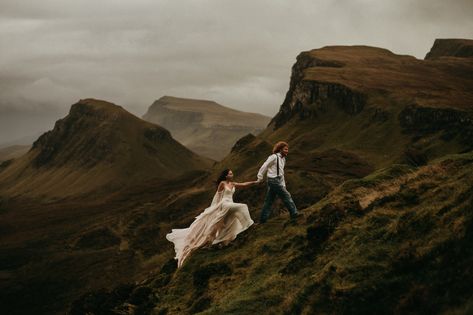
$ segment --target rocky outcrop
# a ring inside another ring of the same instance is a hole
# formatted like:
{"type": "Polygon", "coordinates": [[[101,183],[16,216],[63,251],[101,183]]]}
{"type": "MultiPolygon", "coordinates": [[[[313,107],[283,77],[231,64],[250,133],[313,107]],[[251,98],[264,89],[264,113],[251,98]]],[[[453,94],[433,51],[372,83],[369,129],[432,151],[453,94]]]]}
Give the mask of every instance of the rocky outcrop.
{"type": "Polygon", "coordinates": [[[461,39],[436,39],[433,46],[430,50],[425,57],[425,59],[433,59],[444,56],[463,57],[469,58],[473,57],[473,40],[461,39]]]}
{"type": "Polygon", "coordinates": [[[306,52],[302,52],[297,58],[297,62],[293,65],[291,75],[290,86],[280,110],[270,123],[276,129],[280,127],[294,116],[297,116],[302,119],[316,115],[316,109],[323,104],[331,101],[338,106],[344,111],[350,114],[357,114],[363,109],[366,99],[364,95],[353,90],[341,84],[305,80],[304,70],[313,67],[331,67],[338,68],[343,67],[343,63],[335,61],[325,60],[315,58],[306,52]]]}
{"type": "MultiPolygon", "coordinates": [[[[469,87],[473,86],[473,58],[437,58],[435,62],[420,60],[408,55],[397,55],[385,49],[366,46],[328,46],[321,48],[303,52],[297,56],[296,64],[293,64],[289,89],[278,113],[271,122],[272,129],[278,129],[293,117],[304,119],[308,117],[317,117],[318,110],[328,106],[335,106],[351,115],[356,115],[366,108],[370,99],[379,112],[387,113],[392,110],[392,105],[402,108],[413,102],[420,107],[451,109],[468,112],[473,110],[473,91],[469,87]]],[[[473,40],[437,40],[427,59],[443,56],[471,57],[473,44],[473,40]]]]}
{"type": "Polygon", "coordinates": [[[323,83],[306,81],[301,81],[287,98],[282,105],[280,110],[276,116],[272,119],[271,124],[277,129],[283,125],[293,117],[298,117],[301,119],[317,116],[317,109],[321,109],[325,105],[329,103],[334,104],[342,110],[349,114],[354,115],[362,111],[366,101],[366,96],[360,93],[354,91],[345,86],[338,84],[323,83]]]}

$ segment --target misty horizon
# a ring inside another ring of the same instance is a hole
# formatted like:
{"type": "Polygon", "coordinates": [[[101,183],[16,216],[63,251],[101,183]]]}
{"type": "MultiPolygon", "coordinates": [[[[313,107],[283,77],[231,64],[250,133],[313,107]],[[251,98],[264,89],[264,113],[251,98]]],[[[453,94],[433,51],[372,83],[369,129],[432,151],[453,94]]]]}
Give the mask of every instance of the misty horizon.
{"type": "Polygon", "coordinates": [[[295,3],[260,1],[245,1],[237,3],[208,0],[183,4],[169,1],[156,2],[144,0],[127,3],[104,1],[99,4],[87,1],[65,3],[55,0],[40,2],[26,1],[21,3],[7,0],[0,4],[2,71],[0,109],[0,145],[22,138],[28,139],[51,129],[55,121],[65,116],[70,106],[81,99],[90,98],[102,99],[119,105],[140,118],[154,101],[165,95],[177,97],[208,100],[242,111],[259,113],[272,117],[277,113],[289,86],[291,68],[300,52],[332,45],[365,45],[385,48],[397,54],[408,54],[422,60],[437,38],[471,38],[473,4],[469,1],[456,1],[455,6],[439,1],[413,1],[405,0],[394,3],[383,1],[359,0],[346,3],[339,1],[299,1],[295,3]]]}

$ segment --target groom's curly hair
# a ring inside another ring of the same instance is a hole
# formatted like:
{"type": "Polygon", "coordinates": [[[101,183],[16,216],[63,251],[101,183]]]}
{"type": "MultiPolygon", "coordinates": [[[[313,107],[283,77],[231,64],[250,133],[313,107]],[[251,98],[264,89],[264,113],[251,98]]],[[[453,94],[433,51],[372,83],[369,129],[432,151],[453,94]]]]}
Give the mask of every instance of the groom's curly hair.
{"type": "Polygon", "coordinates": [[[282,141],[278,141],[274,146],[272,151],[273,153],[277,153],[281,151],[284,147],[289,146],[287,142],[282,141]]]}

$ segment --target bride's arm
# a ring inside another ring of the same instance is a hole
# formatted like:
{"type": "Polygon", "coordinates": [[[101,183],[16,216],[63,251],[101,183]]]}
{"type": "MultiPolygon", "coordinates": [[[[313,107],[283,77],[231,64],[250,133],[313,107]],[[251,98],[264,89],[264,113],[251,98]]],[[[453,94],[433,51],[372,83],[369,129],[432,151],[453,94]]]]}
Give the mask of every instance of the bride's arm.
{"type": "Polygon", "coordinates": [[[222,192],[224,188],[224,183],[225,182],[221,181],[218,186],[217,190],[218,192],[222,192]]]}
{"type": "Polygon", "coordinates": [[[233,184],[235,187],[236,188],[244,188],[254,185],[258,183],[258,181],[248,181],[250,182],[245,182],[241,183],[233,182],[233,184]]]}

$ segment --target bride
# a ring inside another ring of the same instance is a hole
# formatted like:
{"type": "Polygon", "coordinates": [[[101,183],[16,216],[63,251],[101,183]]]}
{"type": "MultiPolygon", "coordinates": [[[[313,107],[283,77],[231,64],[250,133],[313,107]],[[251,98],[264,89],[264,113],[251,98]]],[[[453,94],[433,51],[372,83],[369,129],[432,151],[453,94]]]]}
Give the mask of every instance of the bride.
{"type": "Polygon", "coordinates": [[[172,232],[166,235],[166,239],[174,243],[176,255],[175,257],[178,261],[178,268],[181,267],[186,258],[199,247],[220,243],[226,245],[236,238],[237,234],[245,230],[254,223],[250,216],[247,205],[242,203],[234,203],[232,197],[236,188],[243,188],[259,183],[256,181],[237,183],[232,181],[233,177],[233,173],[229,168],[222,172],[217,181],[217,189],[210,206],[197,216],[193,223],[188,228],[180,229],[172,229],[172,232]]]}

